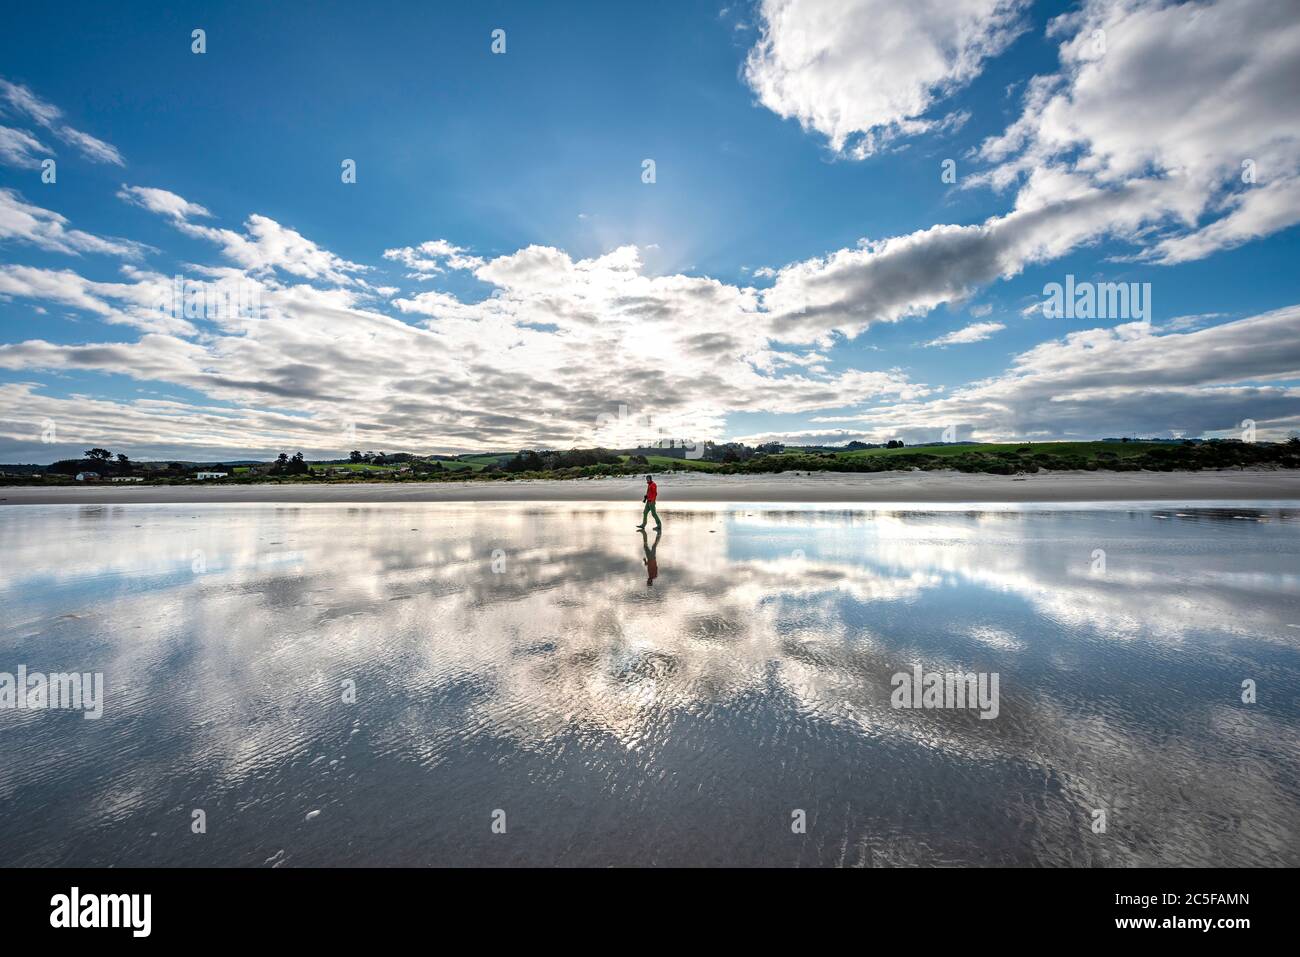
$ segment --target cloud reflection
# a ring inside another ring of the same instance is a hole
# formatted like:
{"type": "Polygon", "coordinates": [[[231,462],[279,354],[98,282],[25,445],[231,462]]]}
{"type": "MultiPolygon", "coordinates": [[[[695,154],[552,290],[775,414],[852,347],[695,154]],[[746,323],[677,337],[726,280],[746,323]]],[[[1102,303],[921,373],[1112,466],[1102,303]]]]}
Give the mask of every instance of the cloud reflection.
{"type": "Polygon", "coordinates": [[[0,543],[13,568],[0,583],[3,663],[106,672],[110,691],[101,730],[34,712],[0,713],[0,813],[32,828],[29,843],[0,848],[21,863],[545,863],[701,862],[812,863],[1295,864],[1297,707],[1280,689],[1295,686],[1300,596],[1297,526],[1287,511],[1215,512],[866,512],[704,507],[668,512],[647,588],[651,544],[632,530],[632,511],[601,506],[430,505],[290,506],[25,507],[6,510],[0,543]],[[889,676],[918,662],[928,669],[999,671],[1002,717],[981,722],[974,713],[891,710],[889,676]],[[509,849],[477,843],[473,814],[484,804],[518,808],[532,829],[509,849]],[[165,835],[184,833],[192,806],[231,823],[196,850],[165,835]],[[802,845],[785,839],[789,808],[814,806],[822,818],[802,845]],[[1113,833],[1091,835],[1089,810],[1112,808],[1113,833]],[[1243,676],[1268,690],[1248,709],[1235,696],[1243,676]],[[356,681],[358,704],[340,702],[341,681],[356,681]],[[1090,571],[1095,548],[1107,551],[1106,574],[1090,571]],[[304,814],[325,808],[305,831],[304,814]]]}

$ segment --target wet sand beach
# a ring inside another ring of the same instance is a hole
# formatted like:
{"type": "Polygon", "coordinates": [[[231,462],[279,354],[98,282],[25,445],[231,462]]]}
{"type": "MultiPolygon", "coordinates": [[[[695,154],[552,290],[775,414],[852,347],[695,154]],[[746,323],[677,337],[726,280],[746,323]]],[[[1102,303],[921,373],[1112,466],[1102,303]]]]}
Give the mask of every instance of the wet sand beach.
{"type": "Polygon", "coordinates": [[[10,559],[0,582],[0,671],[103,675],[97,719],[68,710],[0,710],[0,856],[11,866],[798,866],[1295,866],[1300,863],[1300,710],[1292,693],[1300,678],[1300,509],[1012,505],[991,508],[686,505],[666,511],[663,536],[633,532],[637,503],[496,503],[19,507],[3,513],[0,548],[10,559]],[[918,673],[997,676],[993,697],[971,708],[897,703],[897,679],[918,673]],[[195,807],[212,823],[203,838],[190,832],[195,807]],[[1258,701],[1242,701],[1242,679],[1258,682],[1258,701]],[[1092,831],[1095,809],[1111,815],[1105,835],[1092,831]],[[806,814],[806,834],[790,829],[795,813],[806,814]],[[509,830],[491,830],[498,808],[509,830]]]}
{"type": "MultiPolygon", "coordinates": [[[[714,475],[687,473],[660,473],[657,477],[663,506],[679,502],[893,503],[976,503],[1186,501],[1274,501],[1300,499],[1300,472],[1277,470],[1221,470],[1198,472],[1052,472],[1019,477],[946,471],[859,473],[786,473],[771,475],[714,475]]],[[[100,485],[81,487],[0,487],[0,505],[99,504],[190,504],[244,502],[289,503],[451,502],[640,501],[644,482],[637,476],[601,479],[446,482],[284,484],[123,487],[100,485]]]]}

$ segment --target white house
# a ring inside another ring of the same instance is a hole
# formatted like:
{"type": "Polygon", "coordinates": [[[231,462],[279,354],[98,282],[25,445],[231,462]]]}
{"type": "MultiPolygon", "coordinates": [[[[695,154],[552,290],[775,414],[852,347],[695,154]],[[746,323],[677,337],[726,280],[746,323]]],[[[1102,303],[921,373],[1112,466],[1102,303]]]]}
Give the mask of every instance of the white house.
{"type": "Polygon", "coordinates": [[[75,479],[77,481],[98,481],[100,477],[99,473],[91,471],[83,471],[76,474],[75,479]]]}
{"type": "Polygon", "coordinates": [[[138,482],[142,482],[144,478],[136,476],[115,476],[110,479],[110,481],[115,483],[138,482]]]}
{"type": "Polygon", "coordinates": [[[218,479],[227,477],[229,473],[225,472],[205,471],[196,472],[196,478],[199,480],[214,479],[218,479]]]}

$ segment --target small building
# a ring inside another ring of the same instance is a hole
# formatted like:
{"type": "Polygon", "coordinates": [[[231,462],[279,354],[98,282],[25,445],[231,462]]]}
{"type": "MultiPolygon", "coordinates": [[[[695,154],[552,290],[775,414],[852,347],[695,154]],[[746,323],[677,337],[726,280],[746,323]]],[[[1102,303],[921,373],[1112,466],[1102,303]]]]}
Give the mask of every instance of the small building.
{"type": "Polygon", "coordinates": [[[110,479],[111,482],[118,483],[125,483],[142,482],[144,478],[136,476],[115,476],[110,479]]]}
{"type": "Polygon", "coordinates": [[[75,481],[99,481],[100,477],[99,473],[91,471],[83,471],[77,473],[75,477],[75,481]]]}
{"type": "Polygon", "coordinates": [[[225,472],[207,471],[201,471],[196,473],[197,480],[219,479],[227,477],[229,473],[225,472]]]}

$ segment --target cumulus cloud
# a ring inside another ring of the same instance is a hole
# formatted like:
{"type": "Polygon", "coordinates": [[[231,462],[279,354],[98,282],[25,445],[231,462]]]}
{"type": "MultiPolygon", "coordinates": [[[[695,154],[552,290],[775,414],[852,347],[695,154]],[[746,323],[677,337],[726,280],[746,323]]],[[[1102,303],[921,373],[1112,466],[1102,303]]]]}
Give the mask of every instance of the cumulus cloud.
{"type": "Polygon", "coordinates": [[[1179,185],[1169,180],[1140,180],[1112,190],[1094,187],[1077,180],[1068,188],[1057,180],[1061,174],[1045,171],[1033,177],[1013,211],[976,225],[937,225],[905,235],[875,241],[784,267],[763,297],[771,335],[784,341],[814,341],[833,330],[854,337],[872,325],[925,314],[942,304],[963,300],[985,284],[1017,275],[1029,264],[1053,260],[1082,244],[1105,237],[1134,238],[1164,210],[1178,202],[1179,185]],[[1061,193],[1050,204],[1034,200],[1036,176],[1052,180],[1051,188],[1061,193]]]}
{"type": "MultiPolygon", "coordinates": [[[[424,449],[507,448],[723,437],[726,415],[736,411],[803,412],[866,402],[884,397],[919,398],[927,391],[896,370],[847,370],[829,374],[817,352],[777,352],[763,330],[755,291],[700,277],[645,275],[636,247],[622,247],[602,256],[578,260],[553,247],[532,246],[482,263],[473,273],[495,293],[474,303],[434,290],[394,303],[408,323],[365,307],[366,291],[346,286],[324,289],[247,274],[262,283],[258,316],[208,324],[203,331],[153,328],[136,343],[79,346],[36,340],[0,346],[0,366],[15,370],[93,370],[178,386],[238,408],[289,409],[264,436],[267,450],[288,445],[337,455],[349,441],[376,447],[424,449]]],[[[0,273],[9,294],[67,304],[112,321],[134,316],[122,284],[96,284],[75,275],[23,268],[0,273]]],[[[235,448],[249,445],[239,420],[222,419],[205,438],[235,448]]],[[[136,299],[150,302],[164,276],[135,274],[136,299]]],[[[132,410],[132,422],[148,411],[132,410]]]]}
{"type": "Polygon", "coordinates": [[[1283,438],[1300,423],[1300,390],[1287,383],[1300,377],[1300,304],[1190,332],[1170,332],[1135,323],[1109,328],[1074,331],[1015,356],[1007,373],[954,390],[944,397],[871,409],[856,421],[867,435],[900,434],[913,440],[934,439],[948,425],[977,439],[1104,437],[1127,433],[1200,435],[1239,429],[1245,419],[1256,421],[1261,438],[1283,438]]]}
{"type": "Polygon", "coordinates": [[[484,260],[476,256],[467,254],[468,250],[441,239],[424,242],[414,247],[389,248],[383,252],[384,258],[402,263],[412,270],[407,277],[423,281],[432,279],[448,270],[472,270],[482,265],[484,260]]]}
{"type": "Polygon", "coordinates": [[[1300,222],[1300,111],[1294,92],[1300,82],[1300,22],[1289,7],[1266,0],[1239,0],[1199,3],[1139,3],[1132,0],[1093,0],[1078,11],[1053,20],[1049,34],[1059,39],[1060,72],[1035,78],[1026,90],[1023,114],[1006,131],[983,142],[978,155],[997,165],[967,182],[1004,187],[1030,175],[1017,203],[1048,207],[1086,187],[1119,189],[1140,180],[1174,183],[1175,191],[1149,192],[1145,218],[1165,229],[1139,256],[1158,263],[1186,262],[1300,222]]]}
{"type": "MultiPolygon", "coordinates": [[[[1122,0],[1095,0],[1078,13],[1052,21],[1051,34],[1060,38],[1061,73],[1034,78],[1027,88],[1024,112],[1004,133],[983,142],[978,155],[993,165],[967,180],[968,186],[1018,187],[1012,209],[974,225],[937,225],[785,266],[763,298],[774,335],[787,341],[814,341],[829,329],[853,337],[878,322],[894,322],[966,298],[985,284],[1016,275],[1029,265],[1054,260],[1084,245],[1108,239],[1133,244],[1135,260],[1164,264],[1188,261],[1300,222],[1300,102],[1287,92],[1300,83],[1300,23],[1265,0],[1191,4],[1131,4],[1122,0]]],[[[823,23],[814,42],[831,44],[835,30],[823,23]]]]}
{"type": "Polygon", "coordinates": [[[265,274],[278,270],[302,278],[345,284],[355,281],[351,273],[364,272],[368,267],[346,260],[319,246],[290,227],[284,226],[269,217],[253,214],[245,222],[245,233],[241,234],[228,229],[202,226],[184,222],[177,226],[184,232],[216,243],[225,257],[242,268],[258,274],[265,274]]]}
{"type": "MultiPolygon", "coordinates": [[[[1115,432],[1223,429],[1248,416],[1268,435],[1296,421],[1300,396],[1282,382],[1299,372],[1300,307],[1186,333],[1132,326],[1077,331],[1017,356],[1007,374],[943,394],[893,368],[832,370],[826,351],[798,347],[845,325],[925,310],[924,285],[946,274],[940,293],[959,298],[969,287],[1064,241],[1051,218],[1029,208],[976,227],[944,227],[785,268],[767,292],[697,276],[646,275],[636,246],[581,260],[557,248],[533,245],[477,264],[471,274],[493,292],[474,302],[437,289],[392,301],[398,319],[368,306],[375,292],[335,266],[339,258],[307,240],[236,256],[227,232],[189,224],[193,203],[146,194],[179,228],[216,236],[234,266],[202,268],[211,275],[258,284],[262,309],[256,316],[196,325],[149,311],[168,278],[130,269],[121,283],[95,283],[75,273],[6,265],[0,272],[0,295],[78,308],[111,323],[136,325],[145,333],[137,342],[75,345],[37,339],[0,346],[0,366],[13,370],[91,370],[184,388],[242,415],[215,415],[192,438],[206,448],[249,449],[249,418],[258,419],[260,452],[290,447],[331,455],[356,447],[448,450],[603,444],[623,446],[662,438],[725,438],[726,418],[737,411],[806,416],[822,427],[768,437],[817,442],[933,438],[949,423],[981,438],[1042,435],[1088,437],[1115,432]],[[334,282],[322,289],[294,278],[334,282]],[[796,300],[813,308],[781,311],[796,300]],[[979,268],[952,268],[965,259],[979,268]]],[[[103,440],[128,444],[155,412],[146,404],[126,403],[130,433],[107,423],[103,440]]],[[[1086,221],[1096,194],[1106,199],[1096,221],[1112,222],[1114,193],[1093,190],[1081,198],[1079,219],[1086,221]]],[[[284,227],[254,214],[248,246],[284,227]]],[[[975,323],[947,340],[973,341],[998,323],[975,323]]],[[[175,434],[169,414],[157,416],[155,443],[175,434]]],[[[44,396],[33,391],[23,403],[40,408],[44,396]]]]}
{"type": "Polygon", "coordinates": [[[117,193],[119,199],[170,219],[175,227],[184,234],[211,242],[220,247],[222,255],[241,269],[261,278],[273,276],[277,270],[295,277],[343,285],[354,284],[378,294],[353,274],[367,272],[370,267],[347,260],[320,246],[297,231],[266,216],[254,214],[245,220],[245,233],[191,222],[192,217],[210,218],[212,214],[204,207],[167,190],[124,185],[117,193]]]}
{"type": "Polygon", "coordinates": [[[923,132],[943,123],[954,125],[965,119],[959,114],[937,120],[925,117],[935,103],[979,74],[986,59],[998,55],[1020,33],[1024,0],[763,0],[760,6],[761,36],[745,63],[745,78],[765,107],[827,137],[831,148],[861,158],[873,153],[897,137],[923,132]]]}
{"type": "Polygon", "coordinates": [[[245,233],[191,222],[191,217],[211,217],[206,208],[168,191],[156,188],[123,186],[117,195],[125,201],[171,219],[175,228],[188,235],[219,245],[222,255],[242,269],[261,277],[272,275],[278,270],[296,277],[344,285],[360,283],[353,274],[367,271],[369,267],[343,259],[308,239],[295,230],[265,216],[253,214],[245,221],[245,233]]]}

